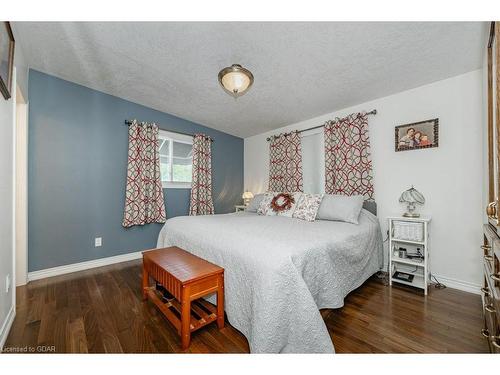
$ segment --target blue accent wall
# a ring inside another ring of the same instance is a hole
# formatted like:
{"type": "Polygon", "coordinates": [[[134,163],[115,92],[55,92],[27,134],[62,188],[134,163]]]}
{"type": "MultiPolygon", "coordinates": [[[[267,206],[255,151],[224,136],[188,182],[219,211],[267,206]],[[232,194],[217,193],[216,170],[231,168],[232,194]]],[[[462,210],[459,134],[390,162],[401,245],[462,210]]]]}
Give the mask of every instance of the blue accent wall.
{"type": "MultiPolygon", "coordinates": [[[[152,224],[125,229],[121,225],[123,214],[127,164],[128,140],[128,129],[123,120],[136,118],[141,121],[156,122],[163,129],[190,133],[203,132],[216,139],[212,146],[213,194],[216,213],[226,213],[234,211],[234,204],[240,204],[243,190],[243,139],[164,113],[30,69],[29,80],[29,167],[28,206],[29,214],[28,253],[29,271],[33,271],[132,252],[155,247],[161,224],[152,224]],[[102,247],[94,247],[94,237],[102,237],[102,247]]],[[[167,218],[188,214],[190,189],[164,189],[167,218]]]]}

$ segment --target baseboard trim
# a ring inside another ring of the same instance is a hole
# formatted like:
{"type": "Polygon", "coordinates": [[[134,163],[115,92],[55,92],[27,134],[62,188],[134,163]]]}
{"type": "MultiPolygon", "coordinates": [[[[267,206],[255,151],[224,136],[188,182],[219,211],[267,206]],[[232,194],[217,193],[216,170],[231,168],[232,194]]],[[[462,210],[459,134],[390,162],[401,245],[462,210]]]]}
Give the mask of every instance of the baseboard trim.
{"type": "Polygon", "coordinates": [[[108,265],[139,259],[142,257],[142,251],[109,257],[77,263],[61,266],[30,272],[28,274],[28,281],[32,281],[45,278],[76,272],[108,265]]]}
{"type": "MultiPolygon", "coordinates": [[[[481,290],[480,292],[481,287],[480,285],[455,279],[433,274],[438,280],[440,282],[444,284],[448,287],[454,289],[476,294],[481,294],[481,290]]],[[[436,280],[431,280],[434,281],[436,280]]]]}
{"type": "MultiPolygon", "coordinates": [[[[478,284],[468,282],[451,278],[436,274],[432,273],[432,275],[436,277],[439,281],[447,286],[447,287],[475,294],[481,294],[480,290],[482,286],[478,284]]],[[[388,264],[384,261],[384,268],[380,271],[388,272],[388,264]]],[[[435,279],[430,281],[435,282],[435,279]]]]}
{"type": "MultiPolygon", "coordinates": [[[[55,267],[37,271],[29,272],[28,275],[28,281],[32,281],[36,280],[85,270],[123,262],[139,259],[142,257],[142,251],[108,257],[94,260],[55,267]]],[[[438,274],[434,275],[437,279],[448,287],[475,294],[480,294],[481,285],[476,284],[442,276],[438,274]]]]}
{"type": "Polygon", "coordinates": [[[15,306],[12,306],[10,310],[0,331],[0,353],[2,351],[6,341],[15,318],[16,313],[15,312],[15,306]]]}

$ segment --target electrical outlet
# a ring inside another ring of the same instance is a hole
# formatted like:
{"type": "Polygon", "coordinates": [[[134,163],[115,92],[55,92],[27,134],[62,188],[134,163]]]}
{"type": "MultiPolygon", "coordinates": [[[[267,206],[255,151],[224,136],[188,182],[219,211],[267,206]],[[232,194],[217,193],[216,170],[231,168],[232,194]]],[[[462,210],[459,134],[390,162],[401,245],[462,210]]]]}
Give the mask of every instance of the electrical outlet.
{"type": "Polygon", "coordinates": [[[95,240],[95,247],[99,247],[102,246],[102,238],[100,237],[96,237],[95,240]]]}
{"type": "Polygon", "coordinates": [[[9,273],[6,277],[5,285],[5,289],[6,293],[8,293],[10,289],[10,285],[11,281],[10,279],[10,275],[9,273]]]}

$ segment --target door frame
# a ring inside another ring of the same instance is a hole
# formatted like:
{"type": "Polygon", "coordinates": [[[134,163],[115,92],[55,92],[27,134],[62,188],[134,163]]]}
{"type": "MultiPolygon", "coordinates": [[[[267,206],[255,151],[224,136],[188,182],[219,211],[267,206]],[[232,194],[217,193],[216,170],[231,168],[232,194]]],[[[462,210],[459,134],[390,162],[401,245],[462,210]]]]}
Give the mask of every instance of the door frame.
{"type": "Polygon", "coordinates": [[[15,219],[15,235],[14,239],[15,243],[14,260],[15,258],[13,287],[27,284],[28,280],[28,190],[27,181],[28,183],[28,103],[18,85],[16,87],[16,102],[15,109],[16,113],[15,128],[15,198],[14,203],[15,219]]]}

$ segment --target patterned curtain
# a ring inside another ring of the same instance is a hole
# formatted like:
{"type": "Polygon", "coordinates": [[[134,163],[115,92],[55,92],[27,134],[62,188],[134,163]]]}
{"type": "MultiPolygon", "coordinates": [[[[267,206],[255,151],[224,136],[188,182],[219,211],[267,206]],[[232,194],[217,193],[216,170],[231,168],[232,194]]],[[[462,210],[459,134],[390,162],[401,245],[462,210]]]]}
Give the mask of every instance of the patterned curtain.
{"type": "Polygon", "coordinates": [[[214,214],[214,209],[212,197],[212,184],[211,161],[211,139],[207,136],[203,134],[195,134],[193,142],[192,183],[189,215],[201,215],[214,214]]]}
{"type": "Polygon", "coordinates": [[[374,193],[372,181],[372,167],[368,129],[368,122],[366,114],[359,113],[357,114],[352,114],[345,118],[327,122],[324,127],[325,149],[325,192],[329,194],[355,195],[359,194],[364,196],[366,200],[372,200],[374,193]]]}
{"type": "Polygon", "coordinates": [[[122,225],[125,227],[130,227],[134,225],[142,225],[150,223],[164,223],[166,220],[166,214],[161,180],[160,167],[160,162],[158,140],[159,130],[157,124],[138,123],[135,119],[129,127],[129,139],[128,162],[125,203],[124,216],[122,225]]]}
{"type": "Polygon", "coordinates": [[[269,191],[280,192],[303,192],[303,186],[302,163],[301,139],[297,131],[280,135],[275,137],[271,140],[270,147],[269,185],[269,191]]]}

